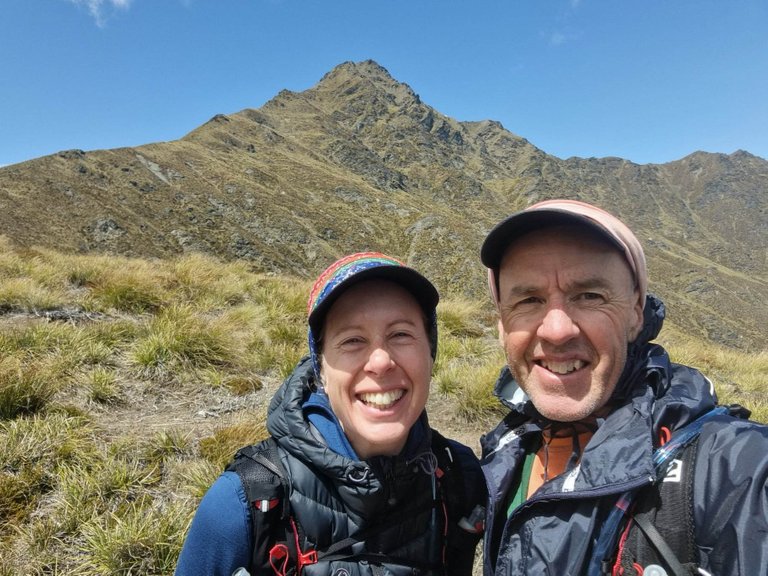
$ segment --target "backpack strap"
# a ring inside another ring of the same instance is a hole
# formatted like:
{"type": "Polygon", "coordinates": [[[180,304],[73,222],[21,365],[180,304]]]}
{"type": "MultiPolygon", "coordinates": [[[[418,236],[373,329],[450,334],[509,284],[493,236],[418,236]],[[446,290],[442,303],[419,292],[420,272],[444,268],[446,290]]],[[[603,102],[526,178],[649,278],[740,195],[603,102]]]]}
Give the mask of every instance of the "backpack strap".
{"type": "Polygon", "coordinates": [[[438,482],[439,498],[442,502],[445,521],[445,536],[443,540],[443,554],[445,570],[448,575],[472,573],[476,547],[484,532],[485,502],[485,482],[478,463],[477,468],[478,477],[474,478],[465,469],[467,462],[463,461],[461,455],[456,453],[450,442],[437,431],[432,430],[432,451],[437,459],[438,467],[435,473],[438,482]]]}
{"type": "Polygon", "coordinates": [[[694,529],[693,498],[693,469],[695,465],[697,437],[685,446],[670,464],[664,479],[640,492],[637,497],[621,540],[613,573],[633,576],[650,565],[664,566],[672,576],[687,576],[698,573],[694,529]]]}
{"type": "MultiPolygon", "coordinates": [[[[433,508],[437,503],[433,500],[427,500],[420,506],[403,510],[397,513],[387,515],[382,521],[369,525],[343,540],[334,543],[324,550],[317,552],[317,560],[329,561],[353,558],[360,559],[370,558],[379,560],[388,558],[385,554],[357,554],[353,556],[349,551],[352,546],[369,538],[399,525],[406,523],[415,516],[433,508]]],[[[434,569],[434,566],[422,565],[422,569],[434,569]]]]}
{"type": "MultiPolygon", "coordinates": [[[[617,546],[620,540],[619,536],[623,531],[628,513],[632,510],[635,499],[645,486],[621,494],[604,522],[596,539],[588,570],[588,574],[612,574],[616,555],[617,546]]],[[[676,430],[668,442],[653,452],[653,461],[655,469],[655,476],[652,486],[656,485],[665,476],[670,465],[677,454],[689,444],[697,439],[704,424],[712,418],[729,412],[729,408],[724,406],[717,406],[692,422],[676,430]]]]}
{"type": "Polygon", "coordinates": [[[290,520],[289,483],[278,453],[276,441],[270,437],[260,443],[240,449],[225,470],[237,472],[245,491],[250,513],[252,534],[251,574],[260,573],[258,568],[267,566],[270,559],[270,552],[277,541],[287,540],[286,556],[290,555],[289,548],[293,548],[293,539],[285,537],[286,530],[291,531],[290,520]]]}

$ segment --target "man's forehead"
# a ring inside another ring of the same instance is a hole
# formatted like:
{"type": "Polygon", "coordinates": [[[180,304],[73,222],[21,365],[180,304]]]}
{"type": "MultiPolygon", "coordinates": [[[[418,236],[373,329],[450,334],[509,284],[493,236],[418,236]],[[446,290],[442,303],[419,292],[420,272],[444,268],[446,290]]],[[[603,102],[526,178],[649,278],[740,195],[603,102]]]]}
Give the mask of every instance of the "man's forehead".
{"type": "Polygon", "coordinates": [[[619,255],[626,265],[627,269],[632,271],[623,253],[601,235],[588,227],[576,225],[558,225],[531,231],[516,239],[507,246],[500,262],[500,272],[506,266],[512,265],[515,259],[530,253],[550,252],[548,253],[572,252],[576,245],[586,246],[593,250],[602,250],[619,255]]]}

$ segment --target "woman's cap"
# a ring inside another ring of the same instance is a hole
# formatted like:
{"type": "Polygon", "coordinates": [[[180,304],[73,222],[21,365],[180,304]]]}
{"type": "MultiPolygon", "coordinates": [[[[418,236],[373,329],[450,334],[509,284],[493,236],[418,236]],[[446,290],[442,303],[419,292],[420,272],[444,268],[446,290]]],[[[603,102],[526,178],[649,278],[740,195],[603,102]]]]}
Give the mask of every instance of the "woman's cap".
{"type": "Polygon", "coordinates": [[[377,252],[362,252],[346,256],[336,261],[320,274],[311,289],[308,304],[308,319],[310,327],[317,333],[321,328],[325,315],[338,297],[352,285],[364,280],[377,279],[389,280],[402,286],[411,293],[427,314],[434,310],[439,300],[438,292],[431,282],[418,272],[397,259],[377,252]]]}
{"type": "Polygon", "coordinates": [[[513,242],[526,234],[537,230],[560,225],[576,224],[584,226],[596,232],[604,239],[619,250],[625,258],[636,282],[641,302],[645,304],[648,282],[645,256],[642,246],[632,231],[620,220],[601,208],[580,201],[559,199],[540,202],[510,216],[495,226],[488,234],[481,248],[481,260],[489,270],[489,284],[494,301],[498,303],[498,281],[497,274],[503,256],[507,249],[513,242]]]}
{"type": "Polygon", "coordinates": [[[436,314],[435,310],[439,300],[439,295],[433,284],[425,277],[396,258],[377,252],[360,252],[343,257],[332,264],[319,275],[310,292],[307,306],[309,329],[308,340],[316,374],[319,378],[318,343],[326,315],[335,301],[351,286],[360,282],[373,279],[387,280],[398,284],[411,293],[423,310],[430,326],[429,333],[432,358],[436,356],[437,337],[436,314]]]}

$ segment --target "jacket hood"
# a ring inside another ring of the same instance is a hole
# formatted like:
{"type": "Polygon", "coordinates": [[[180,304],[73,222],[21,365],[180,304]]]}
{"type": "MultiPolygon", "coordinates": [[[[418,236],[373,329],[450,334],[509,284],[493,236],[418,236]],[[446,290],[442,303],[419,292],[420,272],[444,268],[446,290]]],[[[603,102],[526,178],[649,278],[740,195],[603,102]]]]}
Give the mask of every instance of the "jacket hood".
{"type": "Polygon", "coordinates": [[[338,454],[332,450],[304,416],[303,407],[305,403],[316,389],[311,359],[308,355],[300,361],[291,375],[287,377],[271,400],[267,417],[267,429],[281,447],[287,452],[302,461],[307,461],[334,476],[340,476],[359,468],[364,468],[365,464],[338,454]]]}
{"type": "Polygon", "coordinates": [[[405,454],[389,457],[376,457],[366,460],[356,460],[339,454],[333,450],[319,432],[306,418],[303,409],[304,404],[316,389],[312,359],[308,356],[300,361],[292,373],[283,383],[274,396],[268,409],[267,428],[282,450],[332,481],[336,486],[340,495],[352,510],[363,510],[364,505],[370,505],[370,498],[382,493],[382,478],[387,474],[399,474],[423,456],[430,458],[431,433],[425,412],[414,426],[406,446],[405,454]]]}

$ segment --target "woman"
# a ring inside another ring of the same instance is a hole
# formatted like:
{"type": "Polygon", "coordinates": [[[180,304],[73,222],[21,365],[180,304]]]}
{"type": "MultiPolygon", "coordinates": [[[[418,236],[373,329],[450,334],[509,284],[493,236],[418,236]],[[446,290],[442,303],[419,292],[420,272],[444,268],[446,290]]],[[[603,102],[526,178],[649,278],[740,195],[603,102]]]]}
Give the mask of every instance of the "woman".
{"type": "Polygon", "coordinates": [[[486,489],[477,458],[468,447],[445,439],[430,428],[425,409],[437,343],[436,306],[439,298],[435,287],[418,272],[383,254],[368,252],[343,257],[324,271],[316,281],[308,298],[309,356],[301,361],[282,385],[269,406],[267,424],[286,483],[285,497],[291,514],[274,514],[267,523],[249,507],[284,510],[282,501],[248,498],[240,476],[231,470],[223,473],[204,497],[191,526],[177,566],[176,576],[287,573],[323,576],[446,574],[452,576],[469,576],[482,527],[471,519],[485,504],[486,489]]]}

